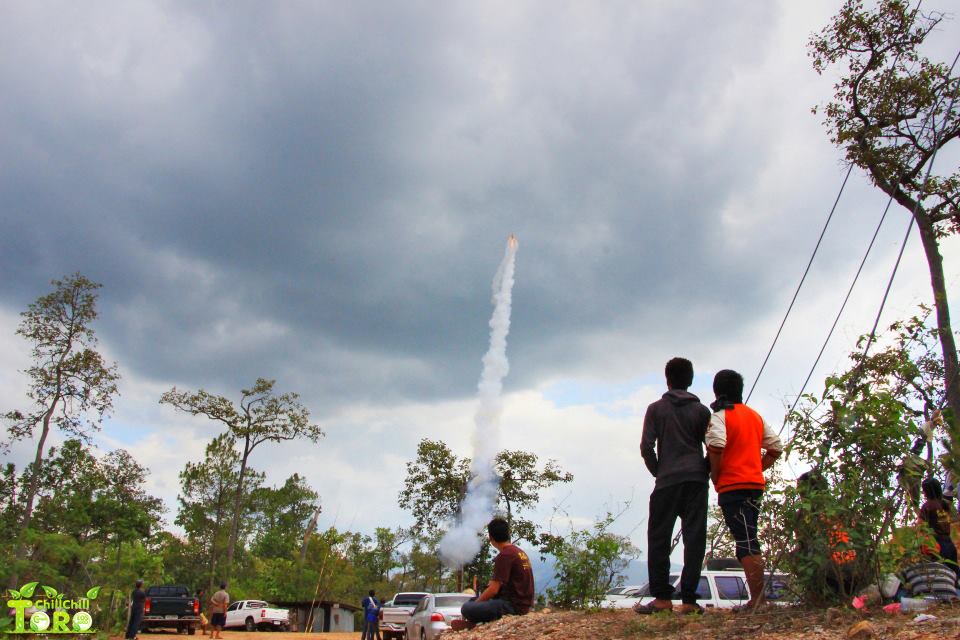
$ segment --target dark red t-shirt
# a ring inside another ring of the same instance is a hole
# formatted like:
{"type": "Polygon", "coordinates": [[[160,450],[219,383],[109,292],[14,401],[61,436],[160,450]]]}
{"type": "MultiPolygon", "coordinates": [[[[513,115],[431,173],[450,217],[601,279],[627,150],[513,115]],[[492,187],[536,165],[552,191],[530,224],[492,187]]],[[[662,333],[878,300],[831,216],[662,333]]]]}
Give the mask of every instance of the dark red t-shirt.
{"type": "Polygon", "coordinates": [[[511,602],[519,615],[524,615],[532,608],[534,600],[534,580],[530,560],[526,553],[514,545],[508,544],[503,548],[495,559],[492,579],[500,583],[501,587],[497,597],[511,602]]]}

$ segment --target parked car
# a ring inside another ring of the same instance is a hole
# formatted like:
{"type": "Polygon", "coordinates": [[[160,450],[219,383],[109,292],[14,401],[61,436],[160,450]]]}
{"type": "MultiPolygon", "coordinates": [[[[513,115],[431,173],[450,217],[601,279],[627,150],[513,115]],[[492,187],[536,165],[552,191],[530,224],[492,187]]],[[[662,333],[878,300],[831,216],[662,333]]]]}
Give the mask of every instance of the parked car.
{"type": "Polygon", "coordinates": [[[428,595],[422,598],[413,611],[405,626],[405,640],[436,640],[442,632],[448,630],[452,621],[462,619],[461,608],[464,603],[470,600],[473,596],[460,593],[442,593],[428,595]]]}
{"type": "Polygon", "coordinates": [[[383,640],[389,640],[393,638],[401,638],[405,635],[406,623],[421,600],[430,594],[423,592],[402,592],[396,594],[387,606],[382,607],[379,614],[379,627],[383,640]]]}
{"type": "Polygon", "coordinates": [[[175,628],[179,632],[185,632],[190,635],[194,635],[200,622],[200,601],[194,597],[186,586],[176,585],[150,586],[145,592],[146,598],[144,604],[144,617],[140,625],[140,630],[146,630],[154,628],[175,628]]]}
{"type": "MultiPolygon", "coordinates": [[[[697,592],[699,604],[706,608],[729,609],[747,602],[749,598],[745,575],[742,570],[703,570],[697,592]]],[[[767,583],[766,597],[768,601],[775,603],[790,601],[792,595],[789,590],[789,576],[785,574],[776,574],[767,583]]],[[[652,600],[648,583],[639,588],[626,591],[622,597],[605,605],[611,608],[631,608],[638,604],[645,604],[652,600]]],[[[670,574],[669,581],[675,588],[672,600],[680,600],[679,588],[680,574],[670,574]]]]}
{"type": "Polygon", "coordinates": [[[635,594],[646,585],[627,585],[625,586],[615,587],[606,592],[605,596],[601,602],[600,606],[610,608],[613,602],[635,594]]]}
{"type": "Polygon", "coordinates": [[[224,628],[235,628],[244,627],[247,631],[262,630],[281,630],[286,631],[290,629],[289,616],[289,611],[285,609],[272,608],[265,601],[257,600],[241,600],[229,605],[226,614],[226,623],[224,628]]]}

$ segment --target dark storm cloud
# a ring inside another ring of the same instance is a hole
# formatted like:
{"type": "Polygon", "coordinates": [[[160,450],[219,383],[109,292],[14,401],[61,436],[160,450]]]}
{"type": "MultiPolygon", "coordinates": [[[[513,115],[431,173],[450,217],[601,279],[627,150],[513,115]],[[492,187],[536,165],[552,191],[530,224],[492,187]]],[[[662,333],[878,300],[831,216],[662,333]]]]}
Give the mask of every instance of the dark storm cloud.
{"type": "Polygon", "coordinates": [[[0,102],[0,173],[2,305],[20,310],[56,276],[78,270],[104,283],[101,332],[124,368],[182,385],[234,389],[259,375],[274,376],[324,402],[438,397],[470,392],[486,342],[490,281],[508,232],[518,233],[521,243],[511,346],[517,385],[598,361],[585,337],[633,330],[654,341],[672,331],[694,331],[700,299],[709,299],[715,328],[739,325],[741,309],[757,304],[774,285],[755,264],[774,249],[760,246],[754,256],[729,255],[718,241],[721,209],[769,159],[769,124],[734,116],[707,131],[735,70],[757,64],[771,48],[772,3],[748,3],[750,20],[739,19],[732,6],[554,5],[328,3],[132,4],[124,6],[21,5],[0,25],[0,74],[8,99],[0,102]],[[749,283],[735,303],[711,294],[749,283]]]}

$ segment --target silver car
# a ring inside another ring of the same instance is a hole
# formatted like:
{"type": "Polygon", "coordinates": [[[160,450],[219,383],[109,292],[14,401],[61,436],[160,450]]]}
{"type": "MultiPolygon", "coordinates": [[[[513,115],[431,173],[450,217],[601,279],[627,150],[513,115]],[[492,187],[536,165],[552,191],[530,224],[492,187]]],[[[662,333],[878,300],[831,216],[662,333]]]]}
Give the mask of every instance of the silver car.
{"type": "Polygon", "coordinates": [[[435,640],[444,631],[450,629],[450,621],[462,619],[461,606],[473,597],[462,593],[443,593],[427,595],[422,599],[414,610],[405,627],[405,640],[435,640]]]}

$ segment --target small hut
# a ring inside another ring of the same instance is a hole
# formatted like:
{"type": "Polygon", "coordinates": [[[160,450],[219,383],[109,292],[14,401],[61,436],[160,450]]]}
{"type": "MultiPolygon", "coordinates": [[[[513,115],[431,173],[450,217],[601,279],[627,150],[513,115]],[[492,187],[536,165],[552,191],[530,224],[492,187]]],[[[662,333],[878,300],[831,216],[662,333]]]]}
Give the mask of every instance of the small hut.
{"type": "Polygon", "coordinates": [[[323,632],[355,632],[354,624],[355,612],[362,610],[359,606],[333,601],[308,601],[277,601],[275,605],[289,610],[292,631],[303,632],[309,623],[309,631],[318,633],[323,632]]]}

